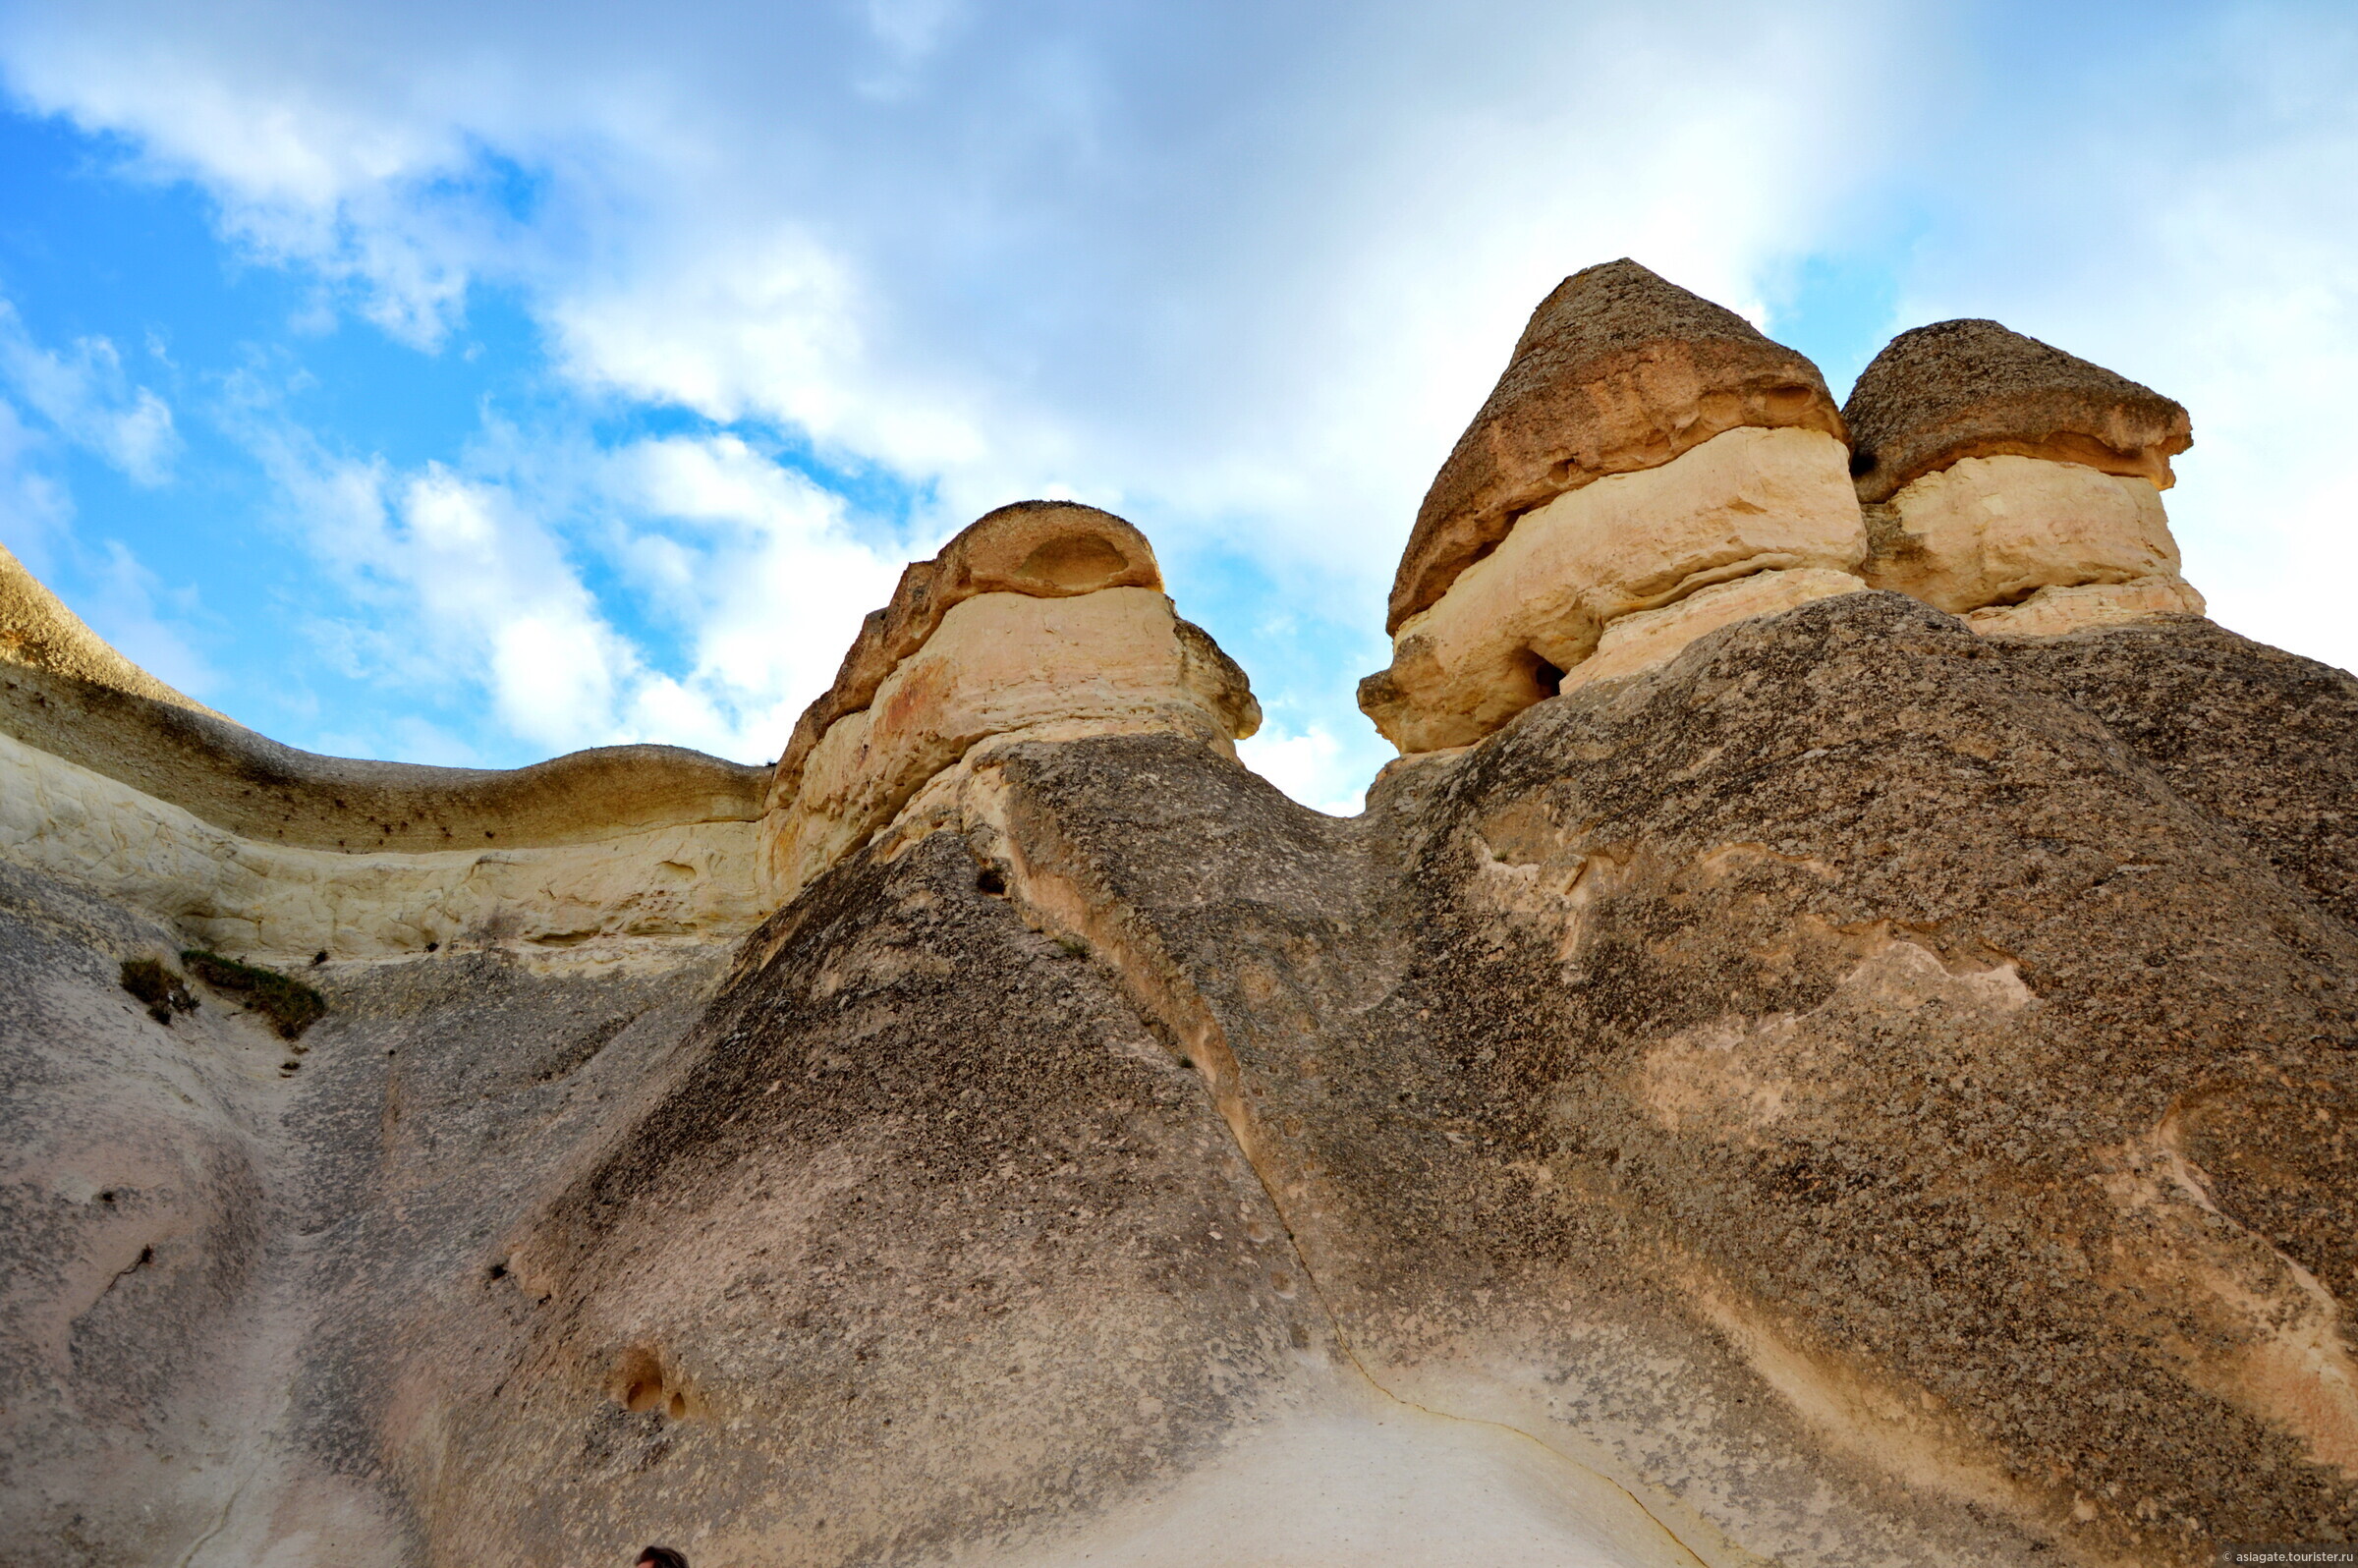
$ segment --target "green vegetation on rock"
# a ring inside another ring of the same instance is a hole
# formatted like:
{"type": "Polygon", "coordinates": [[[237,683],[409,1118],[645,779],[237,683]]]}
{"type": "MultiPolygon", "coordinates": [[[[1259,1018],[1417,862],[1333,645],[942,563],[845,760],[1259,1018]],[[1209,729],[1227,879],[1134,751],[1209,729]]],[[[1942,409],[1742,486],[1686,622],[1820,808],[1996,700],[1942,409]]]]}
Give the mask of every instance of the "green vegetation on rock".
{"type": "Polygon", "coordinates": [[[120,982],[123,988],[145,1006],[150,1016],[158,1023],[169,1026],[174,1014],[194,1011],[198,1001],[188,989],[182,979],[157,959],[143,958],[123,961],[120,972],[120,982]]]}
{"type": "Polygon", "coordinates": [[[236,961],[205,950],[187,950],[181,956],[191,973],[212,988],[230,994],[244,1007],[266,1018],[283,1037],[293,1041],[328,1011],[324,997],[311,986],[268,969],[236,961]]]}

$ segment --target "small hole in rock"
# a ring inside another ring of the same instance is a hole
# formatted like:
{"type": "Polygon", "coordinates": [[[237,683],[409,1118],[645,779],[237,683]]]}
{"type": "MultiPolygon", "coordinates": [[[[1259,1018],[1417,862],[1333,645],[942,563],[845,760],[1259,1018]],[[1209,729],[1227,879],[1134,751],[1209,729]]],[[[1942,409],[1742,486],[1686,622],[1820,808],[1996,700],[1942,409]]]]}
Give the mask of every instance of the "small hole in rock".
{"type": "Polygon", "coordinates": [[[628,1411],[638,1415],[657,1409],[664,1404],[667,1392],[660,1361],[650,1348],[642,1345],[630,1347],[623,1353],[608,1383],[609,1394],[628,1411]]]}
{"type": "Polygon", "coordinates": [[[429,941],[425,946],[425,951],[429,953],[438,951],[439,945],[439,941],[429,941]]]}
{"type": "Polygon", "coordinates": [[[506,1264],[502,1261],[491,1265],[487,1272],[490,1279],[495,1280],[505,1277],[508,1271],[506,1264]]]}
{"type": "Polygon", "coordinates": [[[328,954],[324,949],[316,952],[311,962],[314,967],[324,965],[328,960],[328,954]]]}
{"type": "Polygon", "coordinates": [[[1559,694],[1564,671],[1541,658],[1534,667],[1534,678],[1536,683],[1548,698],[1559,694]]]}
{"type": "Polygon", "coordinates": [[[998,868],[985,866],[979,870],[976,884],[979,891],[993,897],[1005,896],[1008,889],[1004,874],[998,868]]]}
{"type": "Polygon", "coordinates": [[[687,1413],[687,1403],[683,1394],[675,1392],[670,1397],[668,1408],[670,1417],[674,1420],[683,1419],[687,1413]]]}

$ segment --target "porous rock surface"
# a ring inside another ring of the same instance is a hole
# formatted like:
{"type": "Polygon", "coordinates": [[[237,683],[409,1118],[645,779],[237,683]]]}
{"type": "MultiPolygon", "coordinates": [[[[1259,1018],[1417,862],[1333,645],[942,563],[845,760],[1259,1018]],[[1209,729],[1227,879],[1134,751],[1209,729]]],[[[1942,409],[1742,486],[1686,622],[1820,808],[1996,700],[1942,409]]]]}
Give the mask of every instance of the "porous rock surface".
{"type": "Polygon", "coordinates": [[[2344,1305],[2358,1275],[2345,1215],[2358,1189],[2358,948],[2348,877],[2358,682],[2186,617],[2049,640],[1989,639],[1904,596],[1856,591],[1713,630],[1663,669],[1543,701],[1478,747],[1396,763],[1351,821],[1291,804],[1203,737],[1166,732],[1010,740],[946,776],[926,821],[855,849],[747,937],[653,964],[508,948],[310,969],[332,1004],[302,1065],[217,999],[166,1030],[114,987],[120,957],[170,948],[172,932],[59,876],[9,868],[2,879],[10,1286],[0,1475],[8,1528],[72,1563],[553,1564],[621,1559],[652,1538],[721,1563],[2202,1563],[2220,1540],[2347,1540],[2358,1527],[2358,1447],[2344,1305]]]}
{"type": "Polygon", "coordinates": [[[1884,502],[1917,477],[1966,458],[2014,455],[2080,464],[2104,473],[2140,477],[2162,489],[2174,482],[2169,459],[2192,446],[2190,418],[2184,407],[2139,383],[1991,320],[1966,318],[1937,323],[1900,333],[1864,369],[1842,411],[1853,450],[1853,469],[1863,503],[1884,502]]]}

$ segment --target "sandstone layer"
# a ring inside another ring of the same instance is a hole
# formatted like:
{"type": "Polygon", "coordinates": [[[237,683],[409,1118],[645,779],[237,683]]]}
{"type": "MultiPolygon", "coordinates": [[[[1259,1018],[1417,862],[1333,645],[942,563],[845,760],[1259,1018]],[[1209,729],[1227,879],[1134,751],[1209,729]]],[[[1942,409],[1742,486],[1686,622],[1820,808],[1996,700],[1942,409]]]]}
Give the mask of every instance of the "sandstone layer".
{"type": "Polygon", "coordinates": [[[763,896],[773,908],[891,821],[929,781],[985,740],[1051,727],[1066,737],[1088,730],[1173,730],[1223,747],[1254,732],[1261,717],[1243,674],[1202,631],[1174,615],[1148,543],[1128,523],[1095,508],[1035,501],[993,511],[959,533],[934,560],[910,567],[888,608],[870,614],[833,688],[807,710],[777,770],[763,827],[763,896]]]}
{"type": "Polygon", "coordinates": [[[443,768],[318,756],[274,743],[177,693],[115,652],[6,553],[0,555],[0,855],[21,866],[64,875],[168,922],[190,941],[266,958],[371,957],[447,945],[518,940],[565,949],[593,938],[663,940],[740,933],[759,918],[756,831],[769,772],[667,746],[607,747],[514,770],[443,768]]]}
{"type": "Polygon", "coordinates": [[[1391,592],[1386,633],[1436,602],[1460,574],[1498,545],[1523,514],[1604,476],[1656,467],[1729,430],[1749,426],[1817,430],[1840,440],[1845,425],[1818,370],[1806,358],[1766,338],[1742,318],[1625,258],[1568,276],[1534,311],[1498,382],[1439,471],[1420,510],[1391,592]]]}
{"type": "MultiPolygon", "coordinates": [[[[1584,675],[1584,664],[1621,618],[1665,610],[1703,589],[1759,574],[1856,572],[1869,547],[1839,442],[1819,430],[1747,426],[1725,432],[1656,468],[1604,477],[1524,515],[1496,549],[1462,572],[1437,601],[1398,626],[1391,667],[1362,684],[1360,703],[1380,731],[1406,753],[1471,744],[1570,680],[1630,669],[1640,646],[1656,663],[1684,644],[1668,628],[1692,624],[1694,636],[1710,626],[1656,613],[1648,638],[1623,644],[1613,664],[1584,675]]],[[[1789,608],[1797,583],[1768,590],[1789,608]]]]}
{"type": "MultiPolygon", "coordinates": [[[[2145,478],[2108,475],[2082,465],[2010,455],[1966,459],[1920,476],[1869,514],[1874,549],[1866,574],[1873,586],[1902,591],[1953,614],[2020,603],[2043,588],[2115,585],[2178,577],[2181,561],[2157,489],[2145,478]]],[[[2168,606],[2200,613],[2200,598],[2168,606]]]]}
{"type": "Polygon", "coordinates": [[[2108,474],[2144,478],[2162,489],[2174,482],[2169,459],[2193,444],[2186,409],[2145,386],[1988,319],[1958,319],[1912,329],[1893,339],[1863,371],[1844,409],[1861,501],[1881,503],[1920,476],[1967,458],[2012,455],[2079,464],[2108,474]]]}

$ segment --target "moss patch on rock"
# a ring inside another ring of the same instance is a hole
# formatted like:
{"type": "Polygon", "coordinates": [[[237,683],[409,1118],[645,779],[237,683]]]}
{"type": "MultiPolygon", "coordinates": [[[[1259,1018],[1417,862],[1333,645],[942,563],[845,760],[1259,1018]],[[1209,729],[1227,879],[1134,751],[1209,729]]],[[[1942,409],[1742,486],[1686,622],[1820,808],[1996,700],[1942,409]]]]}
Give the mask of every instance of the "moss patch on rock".
{"type": "Polygon", "coordinates": [[[124,960],[119,971],[122,988],[146,1007],[150,1017],[160,1024],[169,1026],[175,1014],[185,1014],[197,1007],[197,999],[190,992],[181,977],[154,958],[124,960]]]}
{"type": "Polygon", "coordinates": [[[187,950],[180,956],[191,973],[209,986],[234,998],[246,1009],[265,1017],[282,1037],[293,1041],[328,1011],[325,999],[316,989],[275,971],[236,961],[205,950],[187,950]]]}

